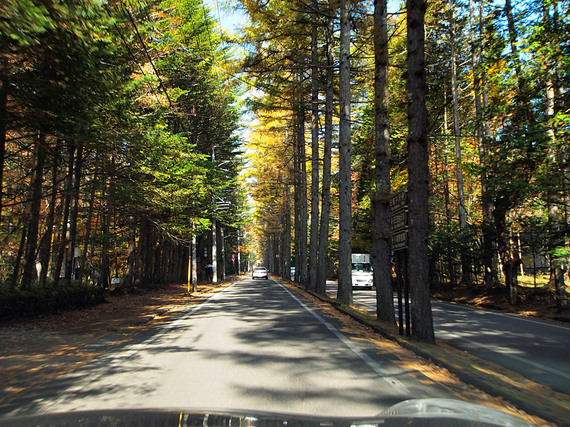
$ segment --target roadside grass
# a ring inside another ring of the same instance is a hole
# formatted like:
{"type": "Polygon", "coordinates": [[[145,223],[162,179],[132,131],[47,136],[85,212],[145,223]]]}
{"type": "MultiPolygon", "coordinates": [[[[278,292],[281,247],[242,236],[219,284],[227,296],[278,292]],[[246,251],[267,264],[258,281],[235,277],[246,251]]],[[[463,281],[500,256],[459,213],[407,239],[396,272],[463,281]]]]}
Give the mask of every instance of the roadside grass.
{"type": "Polygon", "coordinates": [[[549,283],[549,276],[541,275],[534,276],[532,275],[522,275],[518,277],[518,285],[524,287],[547,287],[549,283]]]}

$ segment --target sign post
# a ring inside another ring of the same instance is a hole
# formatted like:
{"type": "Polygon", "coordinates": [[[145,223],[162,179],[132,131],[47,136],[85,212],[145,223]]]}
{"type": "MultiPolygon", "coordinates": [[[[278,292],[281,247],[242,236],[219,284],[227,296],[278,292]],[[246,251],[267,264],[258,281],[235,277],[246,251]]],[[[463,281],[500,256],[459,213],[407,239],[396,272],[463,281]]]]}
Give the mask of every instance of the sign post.
{"type": "Polygon", "coordinates": [[[410,325],[409,282],[407,271],[408,257],[408,196],[407,191],[402,191],[394,195],[390,200],[392,249],[394,256],[398,297],[398,309],[399,331],[400,335],[404,335],[404,313],[405,317],[406,330],[405,333],[409,338],[411,330],[410,325]]]}

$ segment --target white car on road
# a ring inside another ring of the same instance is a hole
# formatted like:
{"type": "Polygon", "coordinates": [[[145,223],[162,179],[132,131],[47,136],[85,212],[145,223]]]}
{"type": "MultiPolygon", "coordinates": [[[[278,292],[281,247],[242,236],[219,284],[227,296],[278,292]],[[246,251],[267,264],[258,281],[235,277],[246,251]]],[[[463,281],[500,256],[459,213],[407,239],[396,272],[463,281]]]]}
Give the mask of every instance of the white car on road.
{"type": "Polygon", "coordinates": [[[253,270],[252,275],[252,279],[260,278],[263,279],[268,279],[268,272],[266,268],[264,267],[254,267],[253,270]]]}

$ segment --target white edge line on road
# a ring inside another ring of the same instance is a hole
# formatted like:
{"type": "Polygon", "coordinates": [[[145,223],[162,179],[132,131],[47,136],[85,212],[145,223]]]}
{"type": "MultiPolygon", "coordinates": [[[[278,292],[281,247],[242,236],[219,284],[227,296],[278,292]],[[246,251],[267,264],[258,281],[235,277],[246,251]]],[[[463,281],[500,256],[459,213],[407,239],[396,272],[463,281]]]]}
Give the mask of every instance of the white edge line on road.
{"type": "Polygon", "coordinates": [[[401,382],[394,377],[392,373],[383,368],[370,357],[351,342],[349,338],[348,338],[316,312],[301,301],[290,291],[284,286],[278,282],[272,279],[277,284],[282,288],[300,305],[328,329],[349,349],[365,362],[372,370],[393,387],[406,396],[410,396],[411,394],[407,387],[401,382]]]}
{"type": "Polygon", "coordinates": [[[171,323],[165,328],[155,335],[149,340],[144,340],[143,342],[134,344],[128,344],[123,352],[110,361],[109,363],[100,369],[99,373],[90,375],[88,383],[74,384],[63,390],[55,400],[41,404],[40,412],[44,413],[50,411],[70,398],[73,394],[81,392],[87,386],[105,375],[109,368],[115,366],[120,362],[133,356],[142,349],[150,345],[163,335],[169,332],[189,317],[196,313],[209,302],[217,298],[226,291],[233,287],[236,282],[217,292],[216,292],[201,303],[189,309],[182,317],[171,323]]]}
{"type": "MultiPolygon", "coordinates": [[[[512,354],[507,351],[496,348],[491,347],[475,342],[456,334],[452,333],[446,333],[445,336],[449,336],[458,340],[467,342],[474,346],[484,349],[491,352],[500,354],[504,356],[515,360],[521,363],[529,365],[537,369],[551,373],[555,375],[558,375],[570,380],[570,375],[556,369],[530,361],[521,357],[512,354]]],[[[447,338],[442,335],[441,339],[445,340],[447,338]]]]}
{"type": "Polygon", "coordinates": [[[564,325],[560,325],[551,321],[543,320],[538,320],[530,319],[526,317],[505,313],[498,312],[482,308],[472,307],[462,305],[434,299],[433,301],[437,302],[439,304],[446,305],[461,309],[468,310],[473,310],[479,312],[486,313],[502,317],[506,317],[517,320],[528,322],[547,327],[554,327],[565,331],[569,331],[570,327],[564,325]]]}

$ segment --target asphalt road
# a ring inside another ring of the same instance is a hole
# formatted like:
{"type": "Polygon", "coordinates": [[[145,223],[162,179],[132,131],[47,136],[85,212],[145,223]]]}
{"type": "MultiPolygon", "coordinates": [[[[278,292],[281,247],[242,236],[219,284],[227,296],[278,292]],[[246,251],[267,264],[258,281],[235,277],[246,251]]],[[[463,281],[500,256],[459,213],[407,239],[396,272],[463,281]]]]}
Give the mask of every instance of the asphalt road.
{"type": "Polygon", "coordinates": [[[345,330],[340,321],[306,305],[284,287],[271,280],[243,279],[215,294],[205,302],[178,313],[169,320],[138,336],[127,345],[109,350],[90,363],[68,374],[56,377],[27,396],[25,401],[15,401],[5,416],[86,410],[126,408],[235,409],[333,416],[371,416],[404,399],[431,397],[453,397],[449,391],[388,351],[345,330]]]}
{"type": "MultiPolygon", "coordinates": [[[[556,322],[538,320],[512,315],[436,301],[432,301],[432,308],[436,338],[441,339],[458,348],[511,369],[538,383],[547,385],[560,392],[570,394],[570,327],[556,322]]],[[[375,291],[354,290],[354,303],[372,313],[376,312],[375,291]]],[[[327,282],[327,293],[336,294],[336,282],[327,282]]]]}

